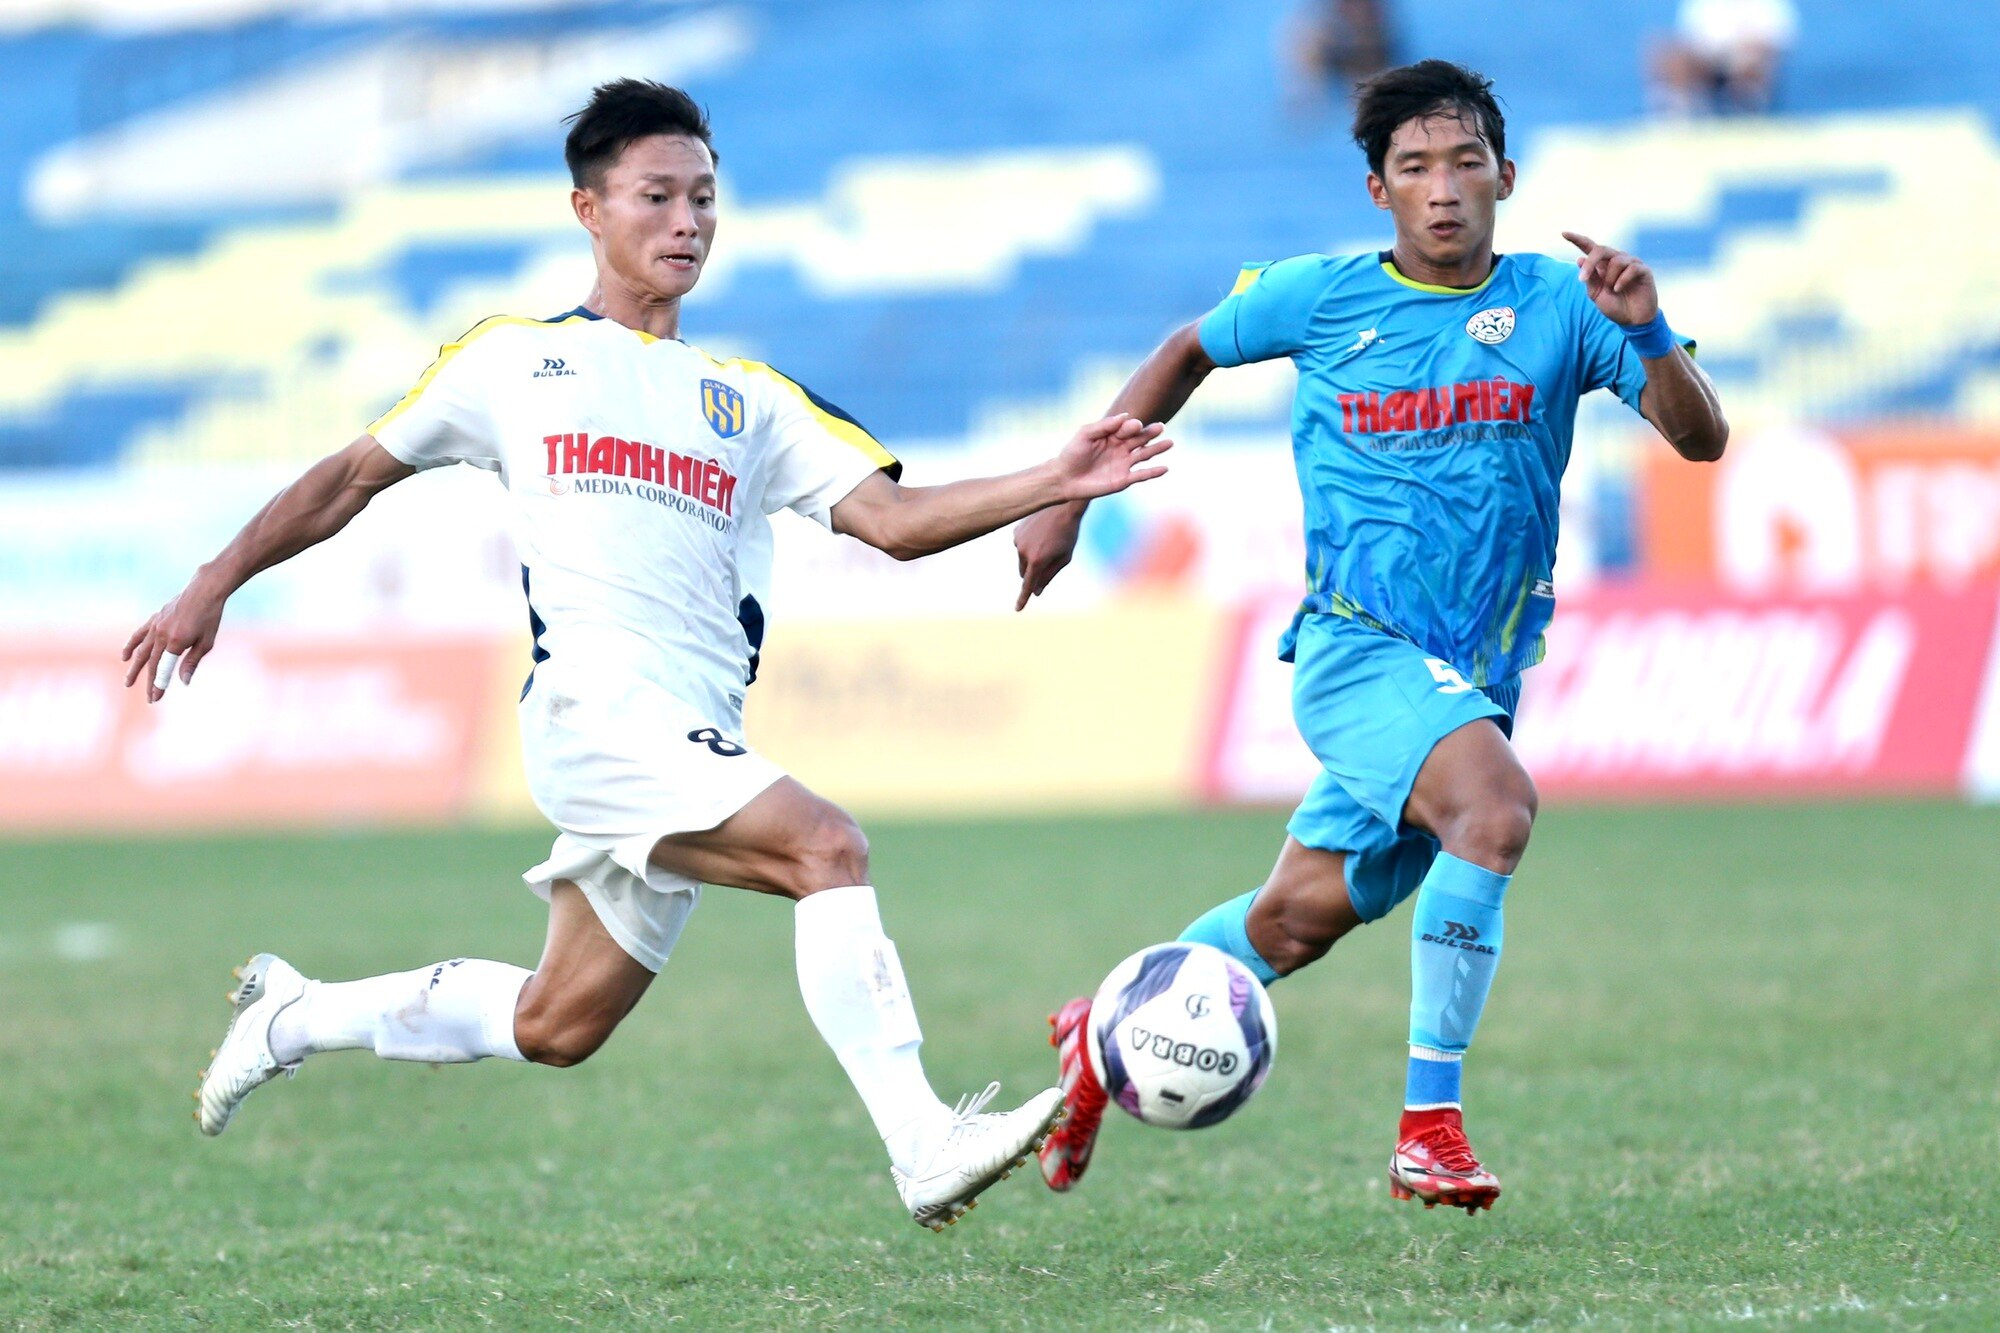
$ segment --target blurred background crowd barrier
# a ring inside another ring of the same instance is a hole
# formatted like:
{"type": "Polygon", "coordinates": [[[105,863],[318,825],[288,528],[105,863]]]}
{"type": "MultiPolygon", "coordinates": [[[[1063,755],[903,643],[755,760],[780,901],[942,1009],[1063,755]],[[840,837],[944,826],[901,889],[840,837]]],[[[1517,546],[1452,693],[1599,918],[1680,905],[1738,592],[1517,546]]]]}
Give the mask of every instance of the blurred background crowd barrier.
{"type": "MultiPolygon", "coordinates": [[[[489,313],[556,314],[586,294],[590,256],[568,209],[558,123],[601,79],[630,73],[685,84],[713,111],[725,193],[714,262],[685,310],[685,335],[714,353],[765,359],[856,414],[926,481],[1040,459],[1094,414],[1157,339],[1225,294],[1241,262],[1388,244],[1344,131],[1347,82],[1382,61],[1447,55],[1497,79],[1522,182],[1501,213],[1500,249],[1562,253],[1567,228],[1640,252],[1660,271],[1667,311],[1720,384],[1736,435],[1721,466],[1685,465],[1608,395],[1586,402],[1569,471],[1550,662],[1530,674],[1519,741],[1545,791],[1599,799],[1807,792],[2000,794],[2000,9],[1950,0],[1726,6],[1665,0],[1105,3],[825,0],[549,4],[526,0],[10,0],[0,19],[0,604],[0,824],[17,829],[526,818],[511,712],[528,659],[519,574],[490,476],[427,474],[387,494],[341,539],[249,585],[195,687],[148,711],[121,687],[117,647],[279,484],[393,403],[444,342],[489,313]]],[[[1014,557],[1005,534],[911,567],[785,523],[764,672],[748,703],[751,740],[830,796],[876,812],[1294,800],[1310,774],[1272,644],[1301,589],[1302,552],[1287,423],[1292,371],[1282,363],[1216,374],[1177,423],[1173,476],[1094,509],[1078,562],[1027,615],[1013,616],[1014,557]]]]}

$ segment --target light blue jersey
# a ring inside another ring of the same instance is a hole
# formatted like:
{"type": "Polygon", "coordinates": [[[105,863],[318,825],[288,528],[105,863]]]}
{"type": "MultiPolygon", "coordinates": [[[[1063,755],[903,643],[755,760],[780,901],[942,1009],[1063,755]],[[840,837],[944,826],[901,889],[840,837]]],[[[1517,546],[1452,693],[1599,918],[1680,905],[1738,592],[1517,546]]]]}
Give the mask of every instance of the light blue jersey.
{"type": "Polygon", "coordinates": [[[1540,255],[1502,255],[1483,284],[1464,290],[1420,284],[1401,276],[1384,253],[1338,257],[1310,255],[1244,268],[1234,291],[1200,322],[1201,346],[1222,367],[1290,356],[1300,372],[1292,419],[1295,459],[1304,500],[1309,591],[1301,612],[1344,616],[1409,640],[1480,687],[1505,682],[1541,658],[1543,633],[1553,614],[1559,480],[1568,462],[1578,399],[1606,386],[1637,411],[1644,382],[1643,365],[1621,331],[1589,301],[1574,265],[1540,255]]]}

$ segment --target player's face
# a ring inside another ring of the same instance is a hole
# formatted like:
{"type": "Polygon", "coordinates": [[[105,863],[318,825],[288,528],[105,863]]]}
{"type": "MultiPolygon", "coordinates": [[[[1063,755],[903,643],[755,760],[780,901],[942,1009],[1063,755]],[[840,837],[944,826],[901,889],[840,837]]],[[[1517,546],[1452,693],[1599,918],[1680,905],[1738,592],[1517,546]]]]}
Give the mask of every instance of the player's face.
{"type": "Polygon", "coordinates": [[[1497,202],[1512,193],[1515,164],[1499,159],[1469,118],[1446,114],[1404,122],[1391,137],[1382,175],[1369,174],[1368,185],[1377,206],[1392,212],[1399,247],[1406,247],[1431,264],[1447,268],[1478,258],[1491,249],[1497,202]]]}
{"type": "Polygon", "coordinates": [[[684,136],[654,135],[632,141],[606,175],[600,188],[575,190],[573,200],[579,218],[593,236],[602,266],[637,295],[658,299],[678,298],[694,288],[708,254],[717,222],[715,162],[705,144],[684,136]]]}

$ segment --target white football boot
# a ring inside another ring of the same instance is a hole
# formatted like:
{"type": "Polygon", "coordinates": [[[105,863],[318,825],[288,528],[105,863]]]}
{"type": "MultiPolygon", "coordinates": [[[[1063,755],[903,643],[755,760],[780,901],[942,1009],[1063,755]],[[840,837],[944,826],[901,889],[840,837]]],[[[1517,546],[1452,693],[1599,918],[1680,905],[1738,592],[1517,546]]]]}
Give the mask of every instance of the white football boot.
{"type": "Polygon", "coordinates": [[[1062,1089],[1048,1088],[1011,1112],[981,1114],[1001,1086],[994,1081],[979,1095],[963,1098],[953,1112],[952,1120],[925,1164],[908,1174],[892,1167],[892,1176],[901,1198],[916,1222],[940,1232],[976,1205],[977,1196],[1021,1166],[1030,1154],[1036,1152],[1065,1112],[1062,1089]]]}
{"type": "Polygon", "coordinates": [[[259,953],[233,972],[241,984],[228,995],[235,1012],[221,1045],[211,1053],[209,1066],[201,1072],[195,1117],[203,1134],[213,1136],[223,1133],[239,1105],[251,1092],[281,1074],[296,1075],[300,1062],[280,1064],[270,1051],[269,1032],[276,1014],[302,997],[308,982],[295,968],[273,954],[259,953]]]}

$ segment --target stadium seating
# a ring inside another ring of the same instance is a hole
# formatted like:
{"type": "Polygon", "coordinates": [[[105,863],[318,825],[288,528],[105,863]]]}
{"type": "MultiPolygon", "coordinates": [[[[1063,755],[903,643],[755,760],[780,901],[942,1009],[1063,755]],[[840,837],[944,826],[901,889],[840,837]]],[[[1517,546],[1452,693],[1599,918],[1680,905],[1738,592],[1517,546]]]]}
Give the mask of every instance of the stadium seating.
{"type": "MultiPolygon", "coordinates": [[[[705,346],[772,360],[894,439],[958,440],[996,420],[1079,399],[1220,293],[1241,260],[1382,242],[1336,111],[1303,120],[1282,112],[1271,66],[1284,0],[1089,6],[944,0],[913,4],[747,2],[554,8],[431,4],[408,16],[309,21],[272,13],[220,28],[132,33],[69,25],[0,33],[0,113],[10,128],[0,152],[0,469],[164,465],[306,456],[342,439],[398,394],[442,340],[496,309],[551,313],[576,303],[586,265],[564,203],[555,119],[593,78],[621,69],[685,78],[713,108],[729,196],[716,262],[687,322],[705,346]],[[256,123],[290,154],[214,127],[256,123]]],[[[1752,416],[1993,415],[2000,403],[2000,238],[1976,224],[2000,197],[2000,12],[1938,0],[1909,0],[1893,13],[1814,7],[1773,120],[1685,125],[1638,124],[1641,39],[1669,7],[1629,0],[1593,5],[1587,39],[1566,8],[1486,0],[1426,0],[1402,6],[1406,48],[1476,62],[1501,82],[1525,183],[1504,215],[1503,246],[1559,249],[1561,226],[1644,248],[1670,276],[1675,315],[1752,416]],[[1855,68],[1900,105],[1852,105],[1855,68]],[[1912,281],[1911,267],[1952,255],[1952,281],[1912,281]]],[[[1270,428],[1282,421],[1282,392],[1207,403],[1210,417],[1270,428]]]]}

